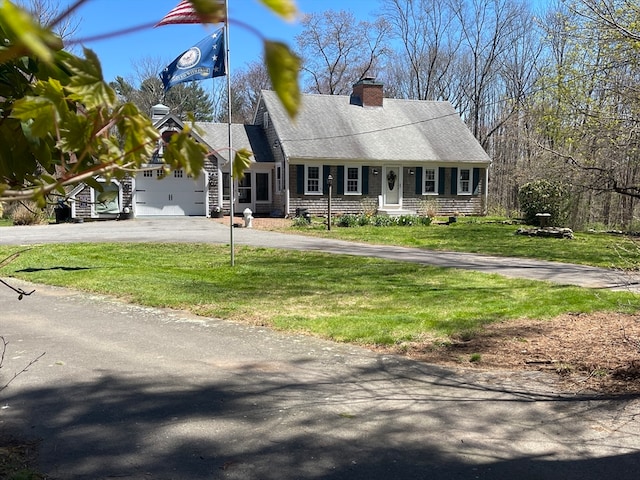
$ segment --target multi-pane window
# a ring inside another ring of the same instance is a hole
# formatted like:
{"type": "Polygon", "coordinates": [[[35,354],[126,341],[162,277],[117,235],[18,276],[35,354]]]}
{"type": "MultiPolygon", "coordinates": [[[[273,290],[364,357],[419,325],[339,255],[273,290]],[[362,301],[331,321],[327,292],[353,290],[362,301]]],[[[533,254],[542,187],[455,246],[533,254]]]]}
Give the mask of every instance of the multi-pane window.
{"type": "Polygon", "coordinates": [[[152,178],[153,176],[153,170],[144,170],[143,173],[143,177],[148,178],[152,178]]]}
{"type": "Polygon", "coordinates": [[[306,194],[322,194],[321,181],[321,171],[320,167],[316,166],[306,166],[306,194]]]}
{"type": "Polygon", "coordinates": [[[426,168],[424,171],[424,193],[433,194],[437,193],[437,173],[435,168],[426,168]]]}
{"type": "Polygon", "coordinates": [[[360,167],[346,167],[346,177],[345,194],[360,194],[360,167]]]}
{"type": "Polygon", "coordinates": [[[458,194],[471,194],[471,169],[459,169],[459,187],[458,194]]]}
{"type": "Polygon", "coordinates": [[[174,170],[174,178],[183,178],[183,170],[181,169],[177,170],[174,170]]]}

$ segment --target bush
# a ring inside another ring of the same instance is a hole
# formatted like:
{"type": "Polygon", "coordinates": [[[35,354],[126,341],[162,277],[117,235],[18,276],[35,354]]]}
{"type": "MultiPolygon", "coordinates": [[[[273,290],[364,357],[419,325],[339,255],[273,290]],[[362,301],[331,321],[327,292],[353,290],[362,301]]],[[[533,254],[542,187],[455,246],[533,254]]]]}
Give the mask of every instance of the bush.
{"type": "Polygon", "coordinates": [[[365,215],[360,215],[347,214],[336,217],[334,224],[339,227],[351,227],[372,225],[378,227],[405,226],[420,225],[427,226],[431,224],[431,219],[432,218],[412,215],[404,215],[395,217],[384,215],[377,215],[373,216],[365,215]]]}
{"type": "Polygon", "coordinates": [[[383,215],[376,215],[372,220],[372,224],[377,227],[383,227],[392,226],[396,225],[395,220],[394,218],[389,216],[383,215]]]}
{"type": "Polygon", "coordinates": [[[310,223],[305,217],[302,216],[298,216],[293,218],[292,226],[296,227],[307,227],[311,224],[310,223]]]}
{"type": "Polygon", "coordinates": [[[12,221],[14,225],[36,225],[46,223],[48,219],[46,214],[42,209],[38,208],[34,202],[19,202],[11,206],[9,217],[12,221]]]}
{"type": "Polygon", "coordinates": [[[355,227],[358,223],[358,216],[350,214],[344,214],[346,215],[341,215],[336,218],[334,222],[336,226],[341,227],[355,227]]]}
{"type": "Polygon", "coordinates": [[[550,213],[549,225],[561,225],[566,221],[568,208],[568,188],[563,184],[546,180],[538,180],[527,183],[521,186],[518,193],[518,198],[525,222],[530,225],[540,225],[539,217],[535,217],[537,213],[550,213]]]}
{"type": "Polygon", "coordinates": [[[435,218],[438,212],[438,205],[437,200],[431,198],[426,199],[418,201],[418,213],[420,217],[424,217],[435,218]]]}

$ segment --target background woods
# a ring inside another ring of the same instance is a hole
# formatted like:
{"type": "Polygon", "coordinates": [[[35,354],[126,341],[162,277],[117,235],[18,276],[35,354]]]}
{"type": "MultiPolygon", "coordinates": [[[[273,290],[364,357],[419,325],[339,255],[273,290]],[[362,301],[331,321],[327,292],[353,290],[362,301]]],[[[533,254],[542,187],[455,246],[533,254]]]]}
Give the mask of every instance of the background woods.
{"type": "MultiPolygon", "coordinates": [[[[638,149],[639,69],[638,63],[640,4],[629,0],[590,0],[538,2],[503,0],[380,0],[370,22],[358,22],[349,10],[306,16],[295,46],[302,61],[301,86],[308,93],[345,94],[357,79],[371,75],[384,83],[386,97],[428,100],[449,100],[493,159],[490,175],[489,212],[499,214],[518,213],[518,188],[531,181],[546,180],[560,184],[568,197],[567,225],[581,228],[600,225],[634,229],[640,186],[638,149]]],[[[235,92],[248,120],[259,89],[269,84],[259,64],[249,66],[234,76],[235,92]]]]}

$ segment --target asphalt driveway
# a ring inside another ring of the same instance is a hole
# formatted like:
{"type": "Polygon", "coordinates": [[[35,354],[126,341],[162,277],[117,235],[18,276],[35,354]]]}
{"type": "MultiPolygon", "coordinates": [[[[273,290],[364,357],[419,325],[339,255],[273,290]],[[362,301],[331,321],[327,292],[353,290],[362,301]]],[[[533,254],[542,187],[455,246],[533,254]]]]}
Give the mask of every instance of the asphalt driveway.
{"type": "MultiPolygon", "coordinates": [[[[0,333],[8,343],[0,378],[0,386],[41,354],[47,352],[0,393],[0,432],[37,442],[41,471],[55,479],[399,479],[599,479],[603,478],[636,479],[640,470],[640,398],[563,394],[552,376],[539,372],[485,372],[443,368],[304,336],[286,335],[263,328],[166,310],[138,307],[101,296],[36,285],[37,293],[20,301],[12,291],[0,287],[0,333]]],[[[204,219],[175,219],[0,228],[0,244],[31,244],[66,241],[185,241],[229,243],[229,228],[204,219]]],[[[456,262],[485,271],[508,269],[504,259],[444,255],[390,247],[377,247],[236,228],[235,241],[240,244],[329,251],[421,262],[456,262]]],[[[551,280],[568,278],[554,274],[586,275],[570,266],[545,265],[540,272],[551,280]]],[[[12,280],[15,285],[30,288],[27,284],[12,280]]]]}
{"type": "Polygon", "coordinates": [[[554,377],[541,373],[479,372],[441,368],[310,337],[281,334],[267,329],[170,311],[138,307],[104,297],[38,285],[36,294],[20,301],[7,289],[0,289],[0,332],[9,343],[1,376],[5,380],[43,352],[47,353],[0,394],[0,432],[32,440],[39,445],[41,471],[55,479],[363,479],[603,479],[636,479],[640,470],[640,399],[633,397],[610,398],[559,394],[554,377]]]}

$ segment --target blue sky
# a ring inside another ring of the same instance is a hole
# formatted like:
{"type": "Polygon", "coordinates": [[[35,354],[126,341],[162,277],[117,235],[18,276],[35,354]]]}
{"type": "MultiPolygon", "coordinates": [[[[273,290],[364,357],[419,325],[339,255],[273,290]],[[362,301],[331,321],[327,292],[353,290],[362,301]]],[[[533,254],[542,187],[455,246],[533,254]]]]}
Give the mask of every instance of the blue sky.
{"type": "MultiPolygon", "coordinates": [[[[118,75],[126,78],[134,72],[134,63],[146,57],[164,60],[167,64],[219,26],[185,25],[168,25],[156,28],[147,28],[142,31],[114,38],[87,43],[85,46],[95,51],[101,60],[105,81],[111,81],[118,75]]],[[[180,0],[89,0],[77,13],[80,24],[76,37],[83,38],[136,26],[155,23],[178,4],[180,0]]],[[[299,22],[289,23],[272,14],[256,0],[229,0],[230,19],[237,18],[255,27],[266,37],[273,40],[282,40],[293,45],[294,37],[301,32],[299,22]]],[[[232,71],[248,63],[259,59],[262,51],[261,39],[245,29],[232,23],[231,28],[230,58],[232,71]]],[[[299,11],[306,13],[345,9],[352,10],[359,19],[368,19],[368,15],[377,7],[379,2],[368,0],[297,0],[299,11]]],[[[70,3],[71,0],[65,0],[61,3],[70,3]]]]}

